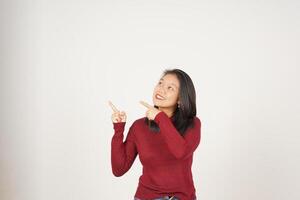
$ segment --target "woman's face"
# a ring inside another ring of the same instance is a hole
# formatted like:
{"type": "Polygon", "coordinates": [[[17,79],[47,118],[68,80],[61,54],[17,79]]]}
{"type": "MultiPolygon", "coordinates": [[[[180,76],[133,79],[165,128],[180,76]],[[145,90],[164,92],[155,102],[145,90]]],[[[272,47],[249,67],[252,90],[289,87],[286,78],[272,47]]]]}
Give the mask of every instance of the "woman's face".
{"type": "Polygon", "coordinates": [[[167,74],[160,79],[156,85],[154,89],[153,96],[153,103],[160,108],[171,108],[173,109],[177,107],[177,105],[179,98],[179,92],[180,86],[179,81],[176,76],[177,75],[171,74],[167,74]]]}

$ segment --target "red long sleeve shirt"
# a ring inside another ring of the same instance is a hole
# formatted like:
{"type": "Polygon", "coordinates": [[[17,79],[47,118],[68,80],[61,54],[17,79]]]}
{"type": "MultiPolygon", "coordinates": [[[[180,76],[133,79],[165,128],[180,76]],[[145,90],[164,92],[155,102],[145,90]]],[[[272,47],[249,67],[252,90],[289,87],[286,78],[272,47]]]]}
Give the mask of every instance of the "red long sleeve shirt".
{"type": "Polygon", "coordinates": [[[168,117],[164,112],[160,112],[155,116],[154,120],[158,125],[160,130],[157,134],[150,131],[147,125],[144,121],[145,117],[135,120],[129,129],[127,136],[123,143],[125,122],[121,122],[113,123],[114,130],[114,134],[111,141],[111,159],[112,171],[115,176],[121,176],[127,172],[131,167],[138,154],[143,168],[143,172],[139,179],[139,181],[135,196],[141,199],[151,199],[163,196],[176,196],[182,200],[193,200],[196,196],[191,167],[193,160],[193,154],[200,142],[201,134],[201,122],[198,117],[194,116],[194,127],[188,129],[185,135],[181,136],[175,127],[172,122],[173,117],[168,117]]]}

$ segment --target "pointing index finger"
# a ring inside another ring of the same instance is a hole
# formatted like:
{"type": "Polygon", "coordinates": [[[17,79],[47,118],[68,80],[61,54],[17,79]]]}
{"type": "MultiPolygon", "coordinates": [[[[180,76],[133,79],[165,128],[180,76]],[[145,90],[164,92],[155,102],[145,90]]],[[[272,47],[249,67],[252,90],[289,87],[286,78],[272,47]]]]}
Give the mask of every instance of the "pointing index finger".
{"type": "Polygon", "coordinates": [[[114,112],[118,112],[119,110],[113,105],[111,101],[109,101],[109,104],[112,109],[114,112]]]}
{"type": "Polygon", "coordinates": [[[150,109],[151,108],[153,107],[149,104],[143,101],[140,101],[141,104],[150,109]]]}

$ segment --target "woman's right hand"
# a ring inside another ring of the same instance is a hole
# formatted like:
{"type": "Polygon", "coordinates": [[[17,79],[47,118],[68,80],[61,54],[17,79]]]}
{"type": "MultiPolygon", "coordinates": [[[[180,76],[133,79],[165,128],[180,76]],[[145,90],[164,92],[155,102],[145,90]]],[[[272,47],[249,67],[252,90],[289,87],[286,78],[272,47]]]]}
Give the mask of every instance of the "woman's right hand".
{"type": "Polygon", "coordinates": [[[126,122],[126,113],[124,111],[120,111],[113,105],[111,101],[108,102],[113,111],[113,115],[112,113],[111,118],[113,123],[126,122]]]}

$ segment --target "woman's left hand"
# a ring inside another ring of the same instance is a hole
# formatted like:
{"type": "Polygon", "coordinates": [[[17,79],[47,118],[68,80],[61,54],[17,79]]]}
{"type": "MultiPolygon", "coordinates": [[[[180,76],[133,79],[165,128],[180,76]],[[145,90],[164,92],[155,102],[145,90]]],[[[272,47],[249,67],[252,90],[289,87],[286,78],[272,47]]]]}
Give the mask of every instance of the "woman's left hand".
{"type": "Polygon", "coordinates": [[[146,112],[146,117],[150,120],[154,120],[154,119],[158,113],[163,112],[161,111],[147,103],[143,101],[140,101],[141,104],[145,106],[148,110],[146,112]]]}

